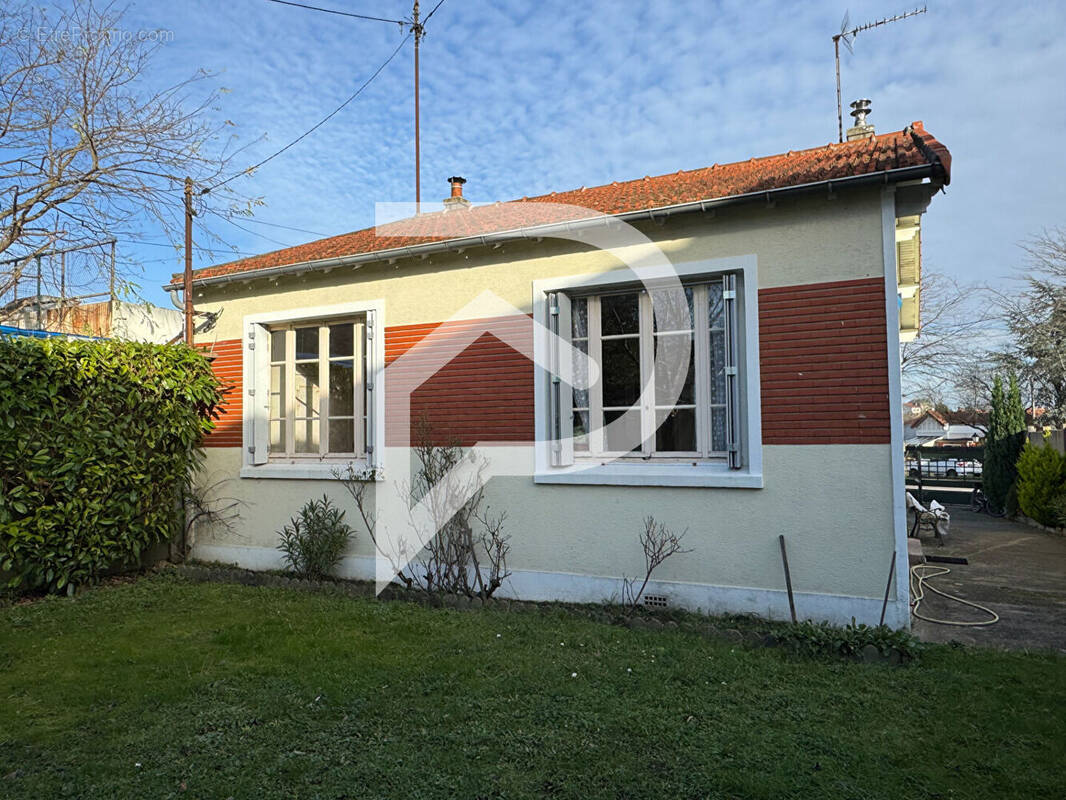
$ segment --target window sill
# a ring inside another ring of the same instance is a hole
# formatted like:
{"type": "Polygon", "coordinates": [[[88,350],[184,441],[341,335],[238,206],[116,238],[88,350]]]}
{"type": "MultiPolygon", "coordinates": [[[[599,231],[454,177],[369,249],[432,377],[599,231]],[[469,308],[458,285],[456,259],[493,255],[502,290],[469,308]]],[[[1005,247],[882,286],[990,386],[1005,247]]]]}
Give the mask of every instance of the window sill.
{"type": "MultiPolygon", "coordinates": [[[[265,479],[337,480],[333,470],[342,469],[350,463],[358,470],[367,468],[367,462],[363,459],[348,461],[329,461],[321,462],[317,461],[305,464],[295,463],[269,463],[257,465],[243,465],[240,471],[240,478],[265,479]]],[[[366,478],[367,482],[382,480],[381,470],[377,470],[377,478],[366,478]]]]}
{"type": "Polygon", "coordinates": [[[763,489],[763,474],[744,470],[731,470],[721,464],[703,464],[697,465],[672,463],[664,464],[611,462],[607,464],[579,464],[540,471],[534,475],[534,482],[540,484],[602,485],[665,487],[715,487],[763,489]]]}

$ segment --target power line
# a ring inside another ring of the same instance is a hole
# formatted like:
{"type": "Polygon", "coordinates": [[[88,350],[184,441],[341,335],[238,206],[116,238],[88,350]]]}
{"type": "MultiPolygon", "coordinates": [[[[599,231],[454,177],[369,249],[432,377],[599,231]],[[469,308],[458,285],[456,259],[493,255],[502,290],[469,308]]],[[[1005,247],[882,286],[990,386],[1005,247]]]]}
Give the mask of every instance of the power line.
{"type": "Polygon", "coordinates": [[[431,18],[436,11],[443,4],[444,0],[439,0],[436,5],[422,21],[423,26],[431,18]]]}
{"type": "Polygon", "coordinates": [[[206,209],[210,213],[242,231],[251,235],[259,237],[274,244],[287,248],[293,245],[285,243],[244,227],[216,211],[212,209],[206,209]]]}
{"type": "Polygon", "coordinates": [[[289,226],[257,219],[253,217],[242,217],[242,221],[287,230],[304,233],[321,237],[329,236],[330,234],[323,233],[297,227],[289,226]]]}
{"type": "Polygon", "coordinates": [[[280,155],[301,141],[322,126],[358,97],[395,57],[411,37],[409,33],[391,54],[357,90],[335,109],[312,127],[277,151],[250,167],[205,189],[200,193],[205,194],[227,184],[242,175],[247,175],[280,155]]]}
{"type": "Polygon", "coordinates": [[[349,12],[325,8],[294,2],[287,0],[267,0],[270,2],[337,15],[367,20],[391,23],[402,25],[407,24],[402,20],[398,20],[365,15],[349,12]]]}

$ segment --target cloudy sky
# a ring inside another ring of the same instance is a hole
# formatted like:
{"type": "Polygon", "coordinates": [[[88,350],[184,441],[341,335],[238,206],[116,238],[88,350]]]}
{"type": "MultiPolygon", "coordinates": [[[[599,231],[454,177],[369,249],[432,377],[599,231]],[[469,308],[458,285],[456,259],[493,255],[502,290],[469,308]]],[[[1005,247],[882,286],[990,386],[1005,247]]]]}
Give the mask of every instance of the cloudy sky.
{"type": "MultiPolygon", "coordinates": [[[[831,37],[846,9],[853,25],[914,7],[888,0],[792,3],[638,0],[445,0],[428,25],[422,51],[422,176],[424,200],[444,198],[450,174],[467,176],[466,195],[474,200],[504,200],[821,145],[837,138],[831,37]]],[[[953,184],[932,205],[923,230],[926,266],[969,280],[999,281],[1023,262],[1018,244],[1048,226],[1066,224],[1066,106],[1061,101],[1066,70],[1066,3],[945,2],[930,0],[927,14],[859,35],[853,55],[843,52],[843,98],[871,97],[878,131],[896,130],[918,119],[953,152],[953,184]]],[[[340,103],[383,62],[404,37],[398,26],[317,13],[259,0],[142,0],[131,5],[125,27],[173,31],[149,77],[163,82],[201,68],[217,73],[212,84],[226,89],[219,114],[246,143],[264,137],[238,160],[242,169],[299,135],[340,103]]],[[[409,42],[366,92],[317,132],[236,185],[241,192],[266,202],[241,229],[207,216],[207,225],[238,253],[260,252],[374,224],[374,202],[413,200],[412,48],[409,42]]],[[[125,254],[143,261],[142,295],[165,303],[159,287],[180,264],[162,247],[126,242],[125,254]]],[[[314,0],[312,4],[390,18],[410,15],[408,0],[314,0]]],[[[195,267],[229,259],[222,249],[196,255],[195,267]]]]}

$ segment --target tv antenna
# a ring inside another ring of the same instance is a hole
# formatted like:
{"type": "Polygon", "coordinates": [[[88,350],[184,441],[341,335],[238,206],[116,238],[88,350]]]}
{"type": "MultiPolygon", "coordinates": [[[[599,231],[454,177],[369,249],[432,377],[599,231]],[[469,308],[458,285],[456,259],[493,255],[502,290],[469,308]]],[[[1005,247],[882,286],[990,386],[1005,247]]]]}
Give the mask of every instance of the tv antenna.
{"type": "Polygon", "coordinates": [[[907,12],[860,25],[849,29],[850,23],[849,13],[846,11],[842,20],[840,32],[832,36],[834,47],[836,75],[836,93],[838,117],[838,141],[843,142],[842,108],[839,45],[842,41],[849,52],[853,54],[852,41],[860,32],[868,30],[911,17],[926,13],[928,7],[924,6],[907,12]]]}

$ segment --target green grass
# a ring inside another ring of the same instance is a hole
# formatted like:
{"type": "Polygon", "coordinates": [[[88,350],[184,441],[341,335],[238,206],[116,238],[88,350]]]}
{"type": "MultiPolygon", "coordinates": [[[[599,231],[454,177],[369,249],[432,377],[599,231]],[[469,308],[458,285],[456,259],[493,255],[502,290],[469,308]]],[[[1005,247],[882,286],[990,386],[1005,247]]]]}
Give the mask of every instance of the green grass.
{"type": "Polygon", "coordinates": [[[779,650],[751,650],[682,633],[629,630],[562,615],[463,612],[273,589],[185,582],[171,575],[0,610],[0,797],[256,798],[701,797],[1060,797],[1066,778],[1066,660],[1055,656],[931,648],[916,667],[900,668],[802,659],[779,650]]]}

